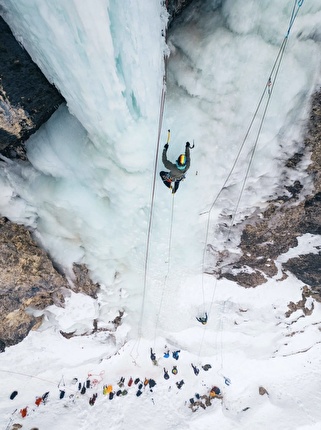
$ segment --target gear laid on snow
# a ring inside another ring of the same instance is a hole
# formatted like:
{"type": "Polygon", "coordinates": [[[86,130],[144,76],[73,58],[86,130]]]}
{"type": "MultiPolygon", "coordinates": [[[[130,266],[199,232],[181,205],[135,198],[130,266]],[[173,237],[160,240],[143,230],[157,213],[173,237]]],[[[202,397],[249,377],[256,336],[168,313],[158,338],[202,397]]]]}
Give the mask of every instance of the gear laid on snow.
{"type": "Polygon", "coordinates": [[[42,403],[43,399],[42,401],[42,397],[37,397],[35,401],[35,404],[38,406],[42,403]]]}
{"type": "Polygon", "coordinates": [[[18,390],[17,392],[16,390],[12,392],[10,396],[11,401],[12,400],[17,396],[18,392],[18,390]]]}
{"type": "Polygon", "coordinates": [[[156,386],[156,381],[153,379],[149,379],[149,382],[148,382],[151,393],[153,391],[152,388],[156,386]]]}
{"type": "Polygon", "coordinates": [[[150,349],[150,357],[154,365],[158,365],[157,364],[156,356],[152,349],[151,347],[150,349]]]}
{"type": "Polygon", "coordinates": [[[89,403],[92,407],[94,405],[96,400],[98,396],[98,394],[96,393],[89,399],[89,403]]]}
{"type": "Polygon", "coordinates": [[[167,370],[164,368],[164,379],[167,380],[170,378],[167,370]]]}
{"type": "Polygon", "coordinates": [[[181,382],[176,382],[176,387],[177,385],[178,389],[181,389],[184,384],[184,380],[179,381],[181,382]]]}
{"type": "Polygon", "coordinates": [[[118,383],[117,383],[120,388],[124,386],[125,378],[123,377],[121,377],[118,383]]]}
{"type": "Polygon", "coordinates": [[[26,407],[22,409],[21,408],[20,413],[22,417],[23,418],[27,416],[27,413],[28,407],[26,407]]]}
{"type": "Polygon", "coordinates": [[[42,400],[45,405],[48,399],[49,393],[49,392],[47,392],[43,394],[42,399],[42,400]]]}
{"type": "Polygon", "coordinates": [[[178,360],[179,358],[179,356],[180,350],[176,350],[178,351],[174,351],[173,354],[172,353],[174,359],[178,360]]]}
{"type": "Polygon", "coordinates": [[[169,350],[167,350],[164,354],[164,358],[169,358],[170,354],[169,350]]]}
{"type": "Polygon", "coordinates": [[[203,370],[206,371],[207,371],[213,367],[209,364],[205,364],[207,365],[202,366],[203,370]]]}
{"type": "Polygon", "coordinates": [[[198,375],[199,373],[199,369],[191,363],[191,365],[193,369],[195,375],[198,375]]]}

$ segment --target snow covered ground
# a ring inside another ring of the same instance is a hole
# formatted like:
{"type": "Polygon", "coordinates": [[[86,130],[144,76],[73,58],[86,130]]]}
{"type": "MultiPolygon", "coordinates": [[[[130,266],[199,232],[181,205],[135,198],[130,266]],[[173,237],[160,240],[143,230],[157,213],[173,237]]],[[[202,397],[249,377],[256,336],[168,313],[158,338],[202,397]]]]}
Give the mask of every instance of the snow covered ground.
{"type": "MultiPolygon", "coordinates": [[[[205,429],[217,424],[221,429],[288,429],[313,430],[321,428],[320,397],[320,305],[309,299],[306,304],[311,316],[299,310],[285,318],[289,301],[300,301],[303,284],[290,275],[284,280],[280,274],[256,289],[244,289],[233,283],[201,274],[208,211],[230,171],[287,30],[293,5],[302,2],[206,1],[186,13],[170,34],[167,93],[161,142],[166,142],[167,129],[172,129],[169,155],[173,160],[184,150],[185,142],[195,140],[190,171],[174,198],[157,178],[147,267],[145,263],[163,74],[164,32],[166,13],[158,2],[97,0],[94,7],[86,1],[0,0],[4,18],[51,82],[57,86],[67,101],[28,142],[28,163],[3,163],[0,171],[1,215],[31,227],[39,241],[68,274],[74,261],[87,264],[93,279],[103,285],[97,301],[71,292],[64,309],[52,306],[44,311],[44,324],[20,343],[0,355],[1,386],[0,424],[6,430],[17,422],[27,429],[93,429],[106,425],[114,430],[139,429],[205,429]],[[208,394],[213,385],[220,387],[224,399],[214,399],[211,406],[193,412],[189,406],[196,394],[208,394]],[[116,392],[120,378],[124,376],[128,394],[110,399],[102,393],[104,385],[112,384],[116,392]],[[137,398],[138,384],[127,385],[129,378],[153,378],[157,383],[152,392],[146,386],[137,398]],[[203,327],[194,317],[207,309],[210,321],[203,327]],[[111,322],[124,309],[123,323],[114,333],[111,322]],[[167,349],[181,351],[179,360],[162,356],[167,349]],[[92,386],[82,395],[77,386],[89,378],[92,386]],[[35,399],[49,391],[46,404],[35,405],[35,399]],[[156,352],[158,366],[150,361],[150,347],[156,352]],[[78,334],[68,340],[59,331],[78,334]],[[28,414],[24,419],[19,411],[27,406],[28,414]],[[99,330],[93,333],[93,320],[97,319],[99,330]],[[170,379],[163,378],[164,366],[169,371],[170,379]],[[99,394],[93,406],[89,402],[95,393],[99,394]],[[196,376],[190,363],[201,369],[196,376]],[[207,372],[200,367],[208,363],[212,366],[207,372]],[[259,387],[264,387],[268,394],[259,395],[259,387]],[[19,392],[13,400],[9,398],[14,389],[19,392]],[[170,373],[175,364],[179,374],[170,373]],[[173,203],[173,230],[170,234],[173,203]],[[181,390],[175,384],[183,379],[181,390]]],[[[276,195],[281,176],[290,182],[293,178],[281,163],[299,149],[309,106],[309,97],[320,84],[320,46],[321,0],[303,2],[293,26],[235,221],[265,205],[266,199],[276,195]]],[[[208,241],[218,250],[226,247],[226,237],[218,227],[222,214],[233,213],[257,130],[251,134],[228,184],[211,213],[208,241]]],[[[319,236],[301,239],[298,248],[281,257],[279,263],[320,244],[319,236]]],[[[303,170],[295,173],[309,192],[312,183],[303,170]]],[[[163,167],[159,156],[156,173],[163,167]]],[[[259,111],[256,130],[263,113],[259,111]]]]}

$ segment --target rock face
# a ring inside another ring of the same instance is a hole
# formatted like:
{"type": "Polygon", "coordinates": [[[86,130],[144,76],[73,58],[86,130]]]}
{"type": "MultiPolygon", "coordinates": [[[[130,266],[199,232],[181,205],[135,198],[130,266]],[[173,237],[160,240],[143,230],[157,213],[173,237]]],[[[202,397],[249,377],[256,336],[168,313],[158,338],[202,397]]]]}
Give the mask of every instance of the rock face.
{"type": "Polygon", "coordinates": [[[54,86],[49,83],[35,63],[34,64],[27,52],[23,49],[15,39],[10,29],[0,16],[0,153],[10,158],[18,157],[24,159],[24,143],[42,124],[46,122],[57,108],[64,100],[61,95],[54,86]]]}
{"type": "Polygon", "coordinates": [[[42,309],[53,304],[63,307],[64,301],[63,289],[72,289],[76,292],[81,292],[96,297],[99,286],[90,281],[87,269],[80,265],[74,266],[75,278],[71,286],[65,277],[57,272],[48,256],[33,240],[28,230],[22,226],[14,224],[4,218],[0,218],[0,311],[2,317],[0,323],[0,351],[3,351],[5,347],[18,343],[27,335],[32,328],[36,328],[41,322],[43,318],[36,318],[29,313],[27,309],[42,309]]]}
{"type": "Polygon", "coordinates": [[[42,309],[54,303],[61,305],[64,300],[60,291],[62,287],[68,288],[68,282],[55,271],[51,262],[43,250],[39,249],[32,239],[29,232],[23,227],[12,223],[3,218],[0,221],[0,270],[1,274],[0,283],[0,306],[2,318],[0,324],[0,339],[2,346],[12,345],[22,340],[26,335],[40,320],[25,312],[28,307],[42,309]]]}
{"type": "MultiPolygon", "coordinates": [[[[313,97],[309,124],[308,124],[305,141],[305,151],[311,152],[311,163],[308,168],[308,172],[314,181],[314,194],[299,202],[300,193],[303,188],[299,181],[294,181],[293,185],[285,189],[286,193],[275,201],[270,202],[268,209],[261,214],[247,221],[242,233],[240,246],[242,254],[238,261],[231,264],[224,265],[224,261],[221,262],[218,271],[219,275],[235,281],[245,287],[254,287],[262,283],[266,282],[267,278],[276,275],[277,271],[274,261],[279,255],[298,245],[297,237],[307,233],[321,235],[321,102],[321,91],[313,97]]],[[[314,298],[321,300],[321,248],[319,252],[313,253],[290,259],[283,267],[284,271],[290,271],[303,282],[308,284],[314,294],[314,298]]],[[[297,153],[288,161],[287,167],[295,169],[298,165],[303,154],[297,153]]]]}
{"type": "Polygon", "coordinates": [[[183,10],[190,4],[195,0],[168,0],[167,2],[166,0],[167,9],[170,16],[169,19],[169,26],[174,21],[176,17],[180,15],[183,10]]]}

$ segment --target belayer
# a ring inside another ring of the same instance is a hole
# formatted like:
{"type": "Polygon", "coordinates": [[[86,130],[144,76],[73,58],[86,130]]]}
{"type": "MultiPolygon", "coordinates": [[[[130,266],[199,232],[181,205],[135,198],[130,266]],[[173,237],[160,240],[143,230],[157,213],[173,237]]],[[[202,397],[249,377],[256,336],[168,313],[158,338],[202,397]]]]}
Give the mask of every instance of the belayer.
{"type": "Polygon", "coordinates": [[[180,181],[184,179],[186,173],[190,166],[190,149],[191,147],[189,142],[186,142],[185,149],[185,153],[180,155],[179,156],[175,163],[170,162],[167,158],[167,152],[169,145],[168,143],[165,144],[162,155],[162,161],[165,167],[170,170],[169,172],[161,171],[160,174],[164,184],[171,189],[173,194],[177,191],[180,181]]]}
{"type": "Polygon", "coordinates": [[[204,325],[206,325],[208,318],[207,312],[206,311],[203,317],[196,317],[197,321],[201,322],[204,325]]]}

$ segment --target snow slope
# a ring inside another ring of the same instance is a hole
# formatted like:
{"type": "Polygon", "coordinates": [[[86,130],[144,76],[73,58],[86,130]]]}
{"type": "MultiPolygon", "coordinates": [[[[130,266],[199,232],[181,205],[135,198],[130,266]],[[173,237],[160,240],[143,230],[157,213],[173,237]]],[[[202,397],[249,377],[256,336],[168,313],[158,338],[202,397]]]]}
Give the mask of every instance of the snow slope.
{"type": "MultiPolygon", "coordinates": [[[[73,261],[88,265],[93,280],[102,283],[98,300],[70,292],[64,310],[53,306],[44,311],[44,324],[23,341],[0,355],[2,382],[0,416],[3,429],[11,429],[14,422],[23,424],[22,428],[91,429],[107,425],[113,429],[141,428],[164,429],[205,429],[215,424],[224,429],[317,429],[321,427],[319,407],[320,363],[320,305],[310,299],[306,304],[312,315],[299,310],[287,317],[288,303],[300,301],[303,284],[290,275],[284,280],[280,274],[255,289],[244,289],[230,282],[201,274],[208,210],[228,175],[286,32],[294,2],[206,1],[188,9],[168,38],[170,53],[167,74],[167,93],[161,142],[166,142],[167,129],[171,129],[169,157],[174,160],[188,141],[195,141],[190,169],[174,200],[157,178],[147,265],[145,263],[164,66],[166,13],[159,2],[97,0],[94,5],[83,0],[49,2],[41,0],[0,0],[3,17],[51,82],[57,86],[67,101],[27,143],[29,163],[2,163],[0,173],[0,214],[30,227],[45,248],[70,276],[73,261]],[[108,399],[102,387],[111,383],[115,389],[120,378],[154,378],[157,384],[151,393],[147,387],[137,398],[137,383],[127,389],[129,394],[108,399]],[[213,385],[221,387],[223,400],[215,399],[210,407],[192,412],[189,398],[208,393],[213,385]],[[92,386],[82,396],[73,378],[84,383],[89,376],[92,386]],[[162,357],[167,345],[171,352],[180,348],[180,360],[162,357]],[[210,321],[203,327],[194,318],[207,309],[210,321]],[[123,324],[115,331],[111,321],[124,309],[123,324]],[[35,398],[49,391],[48,402],[35,406],[35,398]],[[177,364],[179,373],[163,379],[163,367],[170,371],[177,364]],[[158,367],[150,361],[150,347],[157,353],[158,367]],[[28,405],[28,415],[23,419],[19,411],[28,405]],[[93,406],[88,403],[94,393],[99,394],[93,406]],[[198,376],[193,373],[191,362],[201,370],[198,376]],[[208,362],[213,367],[206,372],[200,367],[208,362]],[[259,386],[266,388],[268,394],[259,395],[259,386]],[[185,384],[179,390],[175,383],[184,379],[185,384]],[[15,389],[19,394],[12,400],[8,397],[15,389]],[[66,339],[61,332],[78,334],[66,339]],[[66,390],[64,398],[59,399],[60,389],[66,390]],[[93,329],[93,320],[98,322],[98,332],[93,329]]],[[[290,184],[294,174],[284,169],[282,162],[300,148],[311,95],[320,83],[320,42],[321,0],[303,2],[293,26],[247,182],[239,206],[236,221],[264,206],[267,198],[277,195],[281,175],[290,184]]],[[[226,237],[220,226],[233,211],[241,189],[241,180],[256,135],[253,131],[224,192],[211,212],[208,242],[217,250],[226,247],[226,237]]],[[[297,254],[320,245],[320,237],[305,237],[295,251],[280,257],[278,264],[297,254]]],[[[312,182],[303,170],[296,173],[308,193],[312,182]]],[[[231,247],[237,252],[237,235],[233,235],[231,247]]],[[[163,167],[158,158],[156,172],[163,167]]],[[[207,266],[216,263],[208,257],[207,266]]]]}

